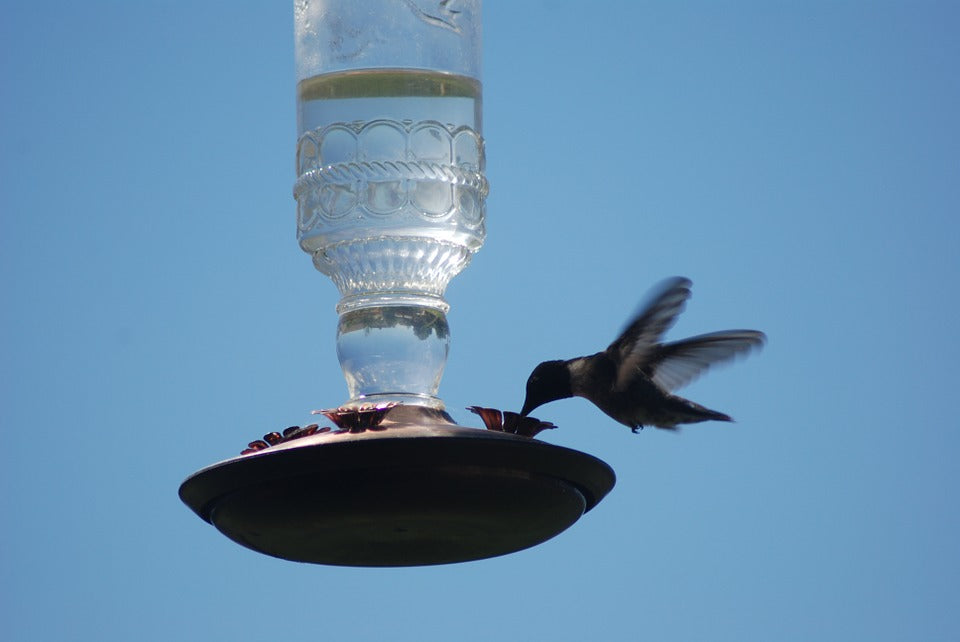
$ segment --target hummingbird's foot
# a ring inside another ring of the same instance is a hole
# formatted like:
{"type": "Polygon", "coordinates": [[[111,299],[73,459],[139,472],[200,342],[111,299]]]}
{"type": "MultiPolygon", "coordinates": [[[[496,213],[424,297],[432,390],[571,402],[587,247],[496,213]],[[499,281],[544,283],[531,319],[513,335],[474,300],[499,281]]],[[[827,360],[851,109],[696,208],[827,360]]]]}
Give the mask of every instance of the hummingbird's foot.
{"type": "Polygon", "coordinates": [[[639,424],[631,428],[632,433],[636,434],[640,434],[638,433],[643,430],[644,426],[639,424]]]}

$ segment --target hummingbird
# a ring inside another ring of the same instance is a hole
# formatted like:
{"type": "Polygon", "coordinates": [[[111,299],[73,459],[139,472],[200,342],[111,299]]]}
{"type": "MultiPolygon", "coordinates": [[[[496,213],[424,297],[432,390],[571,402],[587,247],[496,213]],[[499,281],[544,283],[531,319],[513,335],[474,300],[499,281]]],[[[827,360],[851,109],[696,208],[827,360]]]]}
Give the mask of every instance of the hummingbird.
{"type": "Polygon", "coordinates": [[[646,426],[675,430],[679,424],[708,421],[733,421],[731,417],[671,393],[695,379],[712,365],[725,362],[759,348],[765,343],[766,334],[755,330],[730,330],[708,333],[669,343],[661,343],[661,337],[674,323],[691,294],[692,281],[683,277],[674,277],[664,281],[652,291],[647,303],[629,322],[621,334],[603,352],[566,360],[543,361],[533,370],[527,382],[525,399],[520,415],[524,417],[542,404],[575,396],[589,400],[610,417],[636,432],[646,426]]]}

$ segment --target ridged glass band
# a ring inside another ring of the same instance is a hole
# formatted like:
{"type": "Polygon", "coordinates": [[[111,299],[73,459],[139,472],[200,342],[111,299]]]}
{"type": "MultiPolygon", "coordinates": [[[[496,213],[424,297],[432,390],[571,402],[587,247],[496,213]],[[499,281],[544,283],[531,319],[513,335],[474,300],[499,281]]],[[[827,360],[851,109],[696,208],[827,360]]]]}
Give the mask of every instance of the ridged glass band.
{"type": "Polygon", "coordinates": [[[298,202],[298,237],[304,250],[312,254],[316,268],[330,276],[345,297],[367,292],[408,292],[442,297],[449,280],[463,269],[485,240],[484,211],[488,185],[482,171],[484,156],[482,137],[467,127],[452,130],[436,121],[404,122],[380,119],[364,123],[338,123],[301,135],[298,145],[297,162],[300,173],[293,192],[298,202]],[[382,158],[391,150],[396,158],[382,158]]]}

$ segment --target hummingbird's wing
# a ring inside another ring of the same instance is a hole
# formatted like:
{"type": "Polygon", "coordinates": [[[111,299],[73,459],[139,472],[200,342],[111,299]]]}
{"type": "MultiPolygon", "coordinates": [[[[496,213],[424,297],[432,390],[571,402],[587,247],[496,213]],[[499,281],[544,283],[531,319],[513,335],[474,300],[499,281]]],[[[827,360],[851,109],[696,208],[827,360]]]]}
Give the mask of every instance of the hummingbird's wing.
{"type": "Polygon", "coordinates": [[[618,364],[617,387],[624,385],[639,368],[646,364],[658,348],[658,343],[663,335],[674,323],[677,316],[681,313],[690,294],[692,283],[689,279],[682,277],[674,277],[663,282],[650,294],[648,301],[634,317],[616,340],[607,348],[607,352],[618,364]]]}
{"type": "Polygon", "coordinates": [[[714,364],[726,362],[762,346],[766,339],[764,333],[752,330],[728,330],[695,336],[684,340],[657,346],[648,356],[648,360],[641,365],[641,371],[664,389],[670,391],[682,387],[696,378],[714,364]]]}

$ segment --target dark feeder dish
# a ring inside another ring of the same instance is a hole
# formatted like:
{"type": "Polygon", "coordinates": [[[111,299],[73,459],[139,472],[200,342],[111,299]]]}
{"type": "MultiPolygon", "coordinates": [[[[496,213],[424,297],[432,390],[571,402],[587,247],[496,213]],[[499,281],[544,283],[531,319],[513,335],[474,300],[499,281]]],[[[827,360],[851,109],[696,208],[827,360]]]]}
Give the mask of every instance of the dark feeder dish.
{"type": "Polygon", "coordinates": [[[235,542],[261,553],[293,561],[346,566],[412,566],[462,562],[508,554],[539,544],[562,532],[598,503],[616,483],[610,466],[585,453],[533,439],[534,434],[554,425],[488,408],[471,407],[483,420],[488,430],[456,426],[447,413],[416,406],[384,406],[323,412],[337,427],[297,426],[252,442],[242,455],[210,466],[190,476],[180,487],[180,497],[194,512],[235,542]]]}

